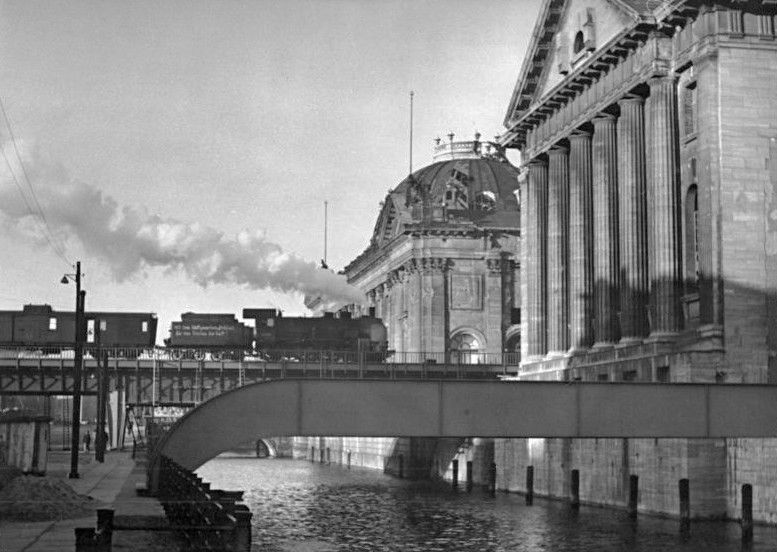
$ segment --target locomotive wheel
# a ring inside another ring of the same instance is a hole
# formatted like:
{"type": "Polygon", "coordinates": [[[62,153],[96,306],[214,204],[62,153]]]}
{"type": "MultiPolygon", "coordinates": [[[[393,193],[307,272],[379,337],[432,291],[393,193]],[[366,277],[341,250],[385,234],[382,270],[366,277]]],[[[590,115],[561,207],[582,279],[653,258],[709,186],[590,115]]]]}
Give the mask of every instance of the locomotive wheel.
{"type": "Polygon", "coordinates": [[[222,351],[213,351],[212,353],[211,351],[211,356],[212,360],[219,361],[223,359],[224,357],[224,352],[222,351]]]}
{"type": "Polygon", "coordinates": [[[195,360],[196,360],[200,361],[205,359],[205,351],[199,350],[195,350],[193,354],[195,360]]]}

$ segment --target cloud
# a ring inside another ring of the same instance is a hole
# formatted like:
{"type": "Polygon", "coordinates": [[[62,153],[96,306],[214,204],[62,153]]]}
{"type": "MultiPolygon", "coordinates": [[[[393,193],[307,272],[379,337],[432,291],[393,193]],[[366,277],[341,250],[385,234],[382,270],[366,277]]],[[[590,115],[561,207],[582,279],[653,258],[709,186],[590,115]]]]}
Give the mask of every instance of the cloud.
{"type": "MultiPolygon", "coordinates": [[[[203,288],[211,284],[238,284],[253,289],[269,289],[289,293],[297,292],[314,297],[319,296],[330,306],[362,302],[365,298],[360,291],[347,283],[344,276],[318,268],[315,263],[283,250],[278,244],[266,240],[263,232],[244,230],[235,236],[227,236],[220,230],[197,223],[191,223],[150,214],[142,207],[121,206],[111,197],[92,185],[71,180],[61,166],[43,161],[39,156],[22,147],[25,168],[35,187],[37,198],[54,234],[79,241],[87,253],[105,263],[117,281],[122,281],[148,267],[158,267],[181,271],[203,288]]],[[[3,161],[0,171],[0,216],[23,234],[39,242],[45,240],[43,225],[37,224],[14,182],[12,174],[3,161]]],[[[3,150],[10,161],[14,159],[13,148],[6,144],[3,150]]],[[[16,167],[13,172],[22,184],[22,167],[16,167]]],[[[28,203],[35,205],[27,191],[28,203]]]]}

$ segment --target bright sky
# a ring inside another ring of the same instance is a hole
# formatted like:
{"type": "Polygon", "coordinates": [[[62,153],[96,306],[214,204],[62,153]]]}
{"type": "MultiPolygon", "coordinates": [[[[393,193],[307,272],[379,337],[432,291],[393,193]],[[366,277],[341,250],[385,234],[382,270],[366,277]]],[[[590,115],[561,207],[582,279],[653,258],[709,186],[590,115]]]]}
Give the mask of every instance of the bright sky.
{"type": "MultiPolygon", "coordinates": [[[[156,311],[160,318],[158,341],[167,336],[170,322],[184,311],[241,313],[243,307],[277,306],[291,313],[304,313],[301,294],[250,288],[244,281],[261,281],[250,261],[232,258],[244,250],[275,255],[267,270],[286,259],[278,249],[316,263],[323,255],[323,201],[329,200],[329,265],[338,271],[367,246],[383,197],[408,173],[408,91],[415,90],[414,166],[430,164],[433,139],[453,131],[466,140],[478,129],[486,140],[503,131],[502,122],[538,10],[539,0],[464,0],[172,1],[85,1],[15,0],[0,2],[0,91],[25,169],[19,167],[7,127],[0,117],[0,139],[17,179],[33,203],[22,172],[27,173],[54,235],[70,261],[82,260],[88,310],[156,311]],[[201,287],[196,281],[222,281],[201,287]]],[[[74,288],[58,283],[63,273],[72,271],[44,239],[40,225],[31,221],[4,160],[0,157],[0,277],[0,309],[19,309],[24,303],[49,303],[59,309],[74,309],[74,288]]]]}

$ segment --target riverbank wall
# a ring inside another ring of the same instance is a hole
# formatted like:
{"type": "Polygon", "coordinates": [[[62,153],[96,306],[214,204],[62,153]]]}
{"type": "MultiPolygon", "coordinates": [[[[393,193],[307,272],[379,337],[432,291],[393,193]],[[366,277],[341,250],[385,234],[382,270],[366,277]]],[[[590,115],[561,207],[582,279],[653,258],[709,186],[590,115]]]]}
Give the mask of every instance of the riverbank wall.
{"type": "Polygon", "coordinates": [[[411,479],[440,479],[450,481],[454,478],[453,460],[458,461],[457,480],[466,485],[467,463],[472,462],[472,485],[488,485],[489,468],[494,459],[494,441],[489,439],[396,438],[330,437],[293,437],[293,457],[297,459],[379,470],[395,476],[411,479]]]}

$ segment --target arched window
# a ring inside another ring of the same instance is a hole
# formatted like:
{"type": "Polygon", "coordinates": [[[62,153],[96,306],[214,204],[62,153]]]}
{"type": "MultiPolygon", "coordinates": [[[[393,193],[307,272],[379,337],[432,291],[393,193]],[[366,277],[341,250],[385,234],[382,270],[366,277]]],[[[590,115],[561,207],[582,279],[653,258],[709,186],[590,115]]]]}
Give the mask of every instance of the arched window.
{"type": "Polygon", "coordinates": [[[506,363],[510,365],[516,365],[520,364],[521,356],[521,336],[519,331],[507,337],[505,344],[506,363]]]}
{"type": "Polygon", "coordinates": [[[470,333],[466,332],[456,333],[451,339],[450,342],[452,357],[451,361],[463,364],[479,364],[481,361],[481,351],[482,345],[477,337],[470,333]]]}
{"type": "Polygon", "coordinates": [[[574,54],[576,54],[583,50],[585,41],[583,31],[578,31],[575,36],[573,47],[574,54]]]}
{"type": "Polygon", "coordinates": [[[685,200],[685,217],[684,215],[686,252],[685,258],[687,291],[692,293],[698,291],[698,286],[700,274],[698,229],[698,193],[697,184],[692,184],[688,189],[685,200]]]}

